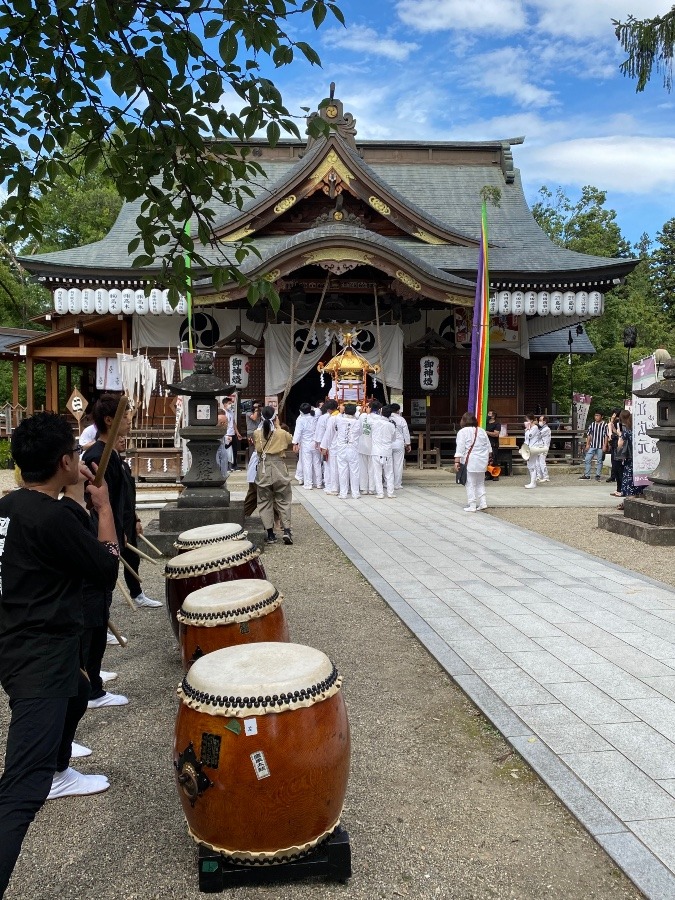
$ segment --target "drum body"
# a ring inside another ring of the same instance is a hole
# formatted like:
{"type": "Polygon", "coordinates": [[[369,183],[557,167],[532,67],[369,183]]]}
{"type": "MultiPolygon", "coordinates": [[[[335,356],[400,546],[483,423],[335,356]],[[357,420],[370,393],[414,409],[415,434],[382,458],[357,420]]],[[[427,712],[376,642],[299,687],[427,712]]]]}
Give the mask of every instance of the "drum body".
{"type": "Polygon", "coordinates": [[[226,583],[214,584],[189,594],[177,614],[183,666],[187,672],[192,663],[206,654],[225,647],[254,642],[289,642],[288,627],[282,606],[283,598],[270,582],[262,579],[243,579],[226,583]]]}
{"type": "Polygon", "coordinates": [[[248,534],[238,523],[222,523],[197,527],[180,533],[174,544],[174,548],[181,553],[204,546],[232,540],[244,540],[248,534]]]}
{"type": "Polygon", "coordinates": [[[192,838],[235,861],[278,863],[304,855],[330,836],[338,825],[348,782],[350,749],[349,725],[338,673],[322,652],[295,644],[261,643],[222,649],[196,661],[179,686],[180,706],[176,724],[174,763],[179,794],[192,838]]]}
{"type": "Polygon", "coordinates": [[[266,579],[266,574],[263,566],[259,559],[260,551],[247,540],[235,540],[202,547],[180,554],[168,561],[165,568],[166,584],[166,607],[174,634],[178,637],[177,613],[188,595],[208,585],[242,579],[266,579]]]}

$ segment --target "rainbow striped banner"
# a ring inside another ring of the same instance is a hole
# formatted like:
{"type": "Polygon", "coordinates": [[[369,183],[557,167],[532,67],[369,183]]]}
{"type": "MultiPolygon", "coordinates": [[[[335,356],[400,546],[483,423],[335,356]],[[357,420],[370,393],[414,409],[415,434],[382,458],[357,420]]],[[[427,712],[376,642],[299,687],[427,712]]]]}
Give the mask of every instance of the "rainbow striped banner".
{"type": "Polygon", "coordinates": [[[486,202],[482,203],[481,230],[474,310],[471,337],[471,356],[468,407],[468,411],[474,413],[480,427],[485,427],[487,419],[489,374],[489,338],[490,328],[489,305],[489,278],[488,259],[487,214],[486,202]]]}

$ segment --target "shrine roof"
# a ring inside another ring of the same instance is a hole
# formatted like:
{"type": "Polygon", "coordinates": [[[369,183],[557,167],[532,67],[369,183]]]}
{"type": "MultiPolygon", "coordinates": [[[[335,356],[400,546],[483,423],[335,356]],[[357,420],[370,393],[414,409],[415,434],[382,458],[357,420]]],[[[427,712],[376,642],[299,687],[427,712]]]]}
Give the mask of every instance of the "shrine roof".
{"type": "MultiPolygon", "coordinates": [[[[621,277],[631,271],[637,261],[600,257],[570,251],[553,243],[535,221],[525,199],[519,171],[510,167],[507,179],[503,165],[485,160],[485,151],[508,148],[510,141],[478,144],[398,142],[395,146],[429,150],[429,160],[407,161],[404,153],[399,161],[366,161],[347,145],[340,145],[340,153],[358,168],[367,169],[369,177],[410,210],[440,228],[475,243],[480,237],[480,192],[485,186],[496,187],[501,193],[500,206],[488,206],[489,235],[489,263],[492,282],[509,279],[513,282],[588,274],[597,279],[621,277]],[[432,151],[439,146],[442,150],[466,148],[463,162],[434,160],[432,151]],[[467,161],[468,151],[477,147],[483,148],[475,163],[467,161]]],[[[30,271],[55,276],[141,277],[153,274],[160,264],[133,271],[127,245],[136,233],[136,220],[142,200],[124,205],[112,229],[103,240],[82,247],[21,258],[30,271]]],[[[317,162],[325,151],[325,143],[319,141],[301,158],[261,160],[267,176],[249,185],[255,194],[242,211],[211,203],[219,231],[246,218],[247,212],[261,207],[265,200],[276,204],[299,171],[317,162]]],[[[376,232],[357,229],[360,237],[377,244],[383,239],[422,268],[431,268],[461,278],[474,278],[477,264],[477,247],[445,243],[427,243],[408,234],[382,239],[376,232]]],[[[335,240],[348,235],[350,226],[336,223],[327,232],[311,227],[298,235],[252,235],[251,241],[266,260],[296,244],[301,245],[310,233],[335,240]]],[[[222,264],[233,244],[222,244],[222,249],[196,247],[211,264],[222,264]]],[[[388,146],[386,142],[358,142],[368,158],[367,148],[388,146]]],[[[250,269],[252,256],[243,268],[250,269]]]]}

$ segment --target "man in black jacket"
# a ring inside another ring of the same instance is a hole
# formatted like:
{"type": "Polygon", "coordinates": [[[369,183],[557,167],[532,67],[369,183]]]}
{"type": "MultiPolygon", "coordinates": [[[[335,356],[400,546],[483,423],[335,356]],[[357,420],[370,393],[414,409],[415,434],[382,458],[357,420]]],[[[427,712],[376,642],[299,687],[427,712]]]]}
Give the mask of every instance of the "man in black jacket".
{"type": "Polygon", "coordinates": [[[29,825],[46,799],[105,791],[109,784],[104,776],[80,774],[68,766],[75,729],[87,706],[89,684],[80,669],[80,636],[82,628],[82,584],[85,577],[103,589],[111,589],[117,578],[119,547],[106,486],[87,488],[98,517],[98,539],[91,533],[85,512],[69,499],[57,499],[63,486],[76,484],[81,477],[78,447],[66,419],[50,413],[39,413],[23,421],[12,434],[11,453],[21,471],[24,487],[0,499],[0,683],[9,697],[11,716],[8,732],[4,772],[0,781],[0,897],[4,894],[29,825]]]}

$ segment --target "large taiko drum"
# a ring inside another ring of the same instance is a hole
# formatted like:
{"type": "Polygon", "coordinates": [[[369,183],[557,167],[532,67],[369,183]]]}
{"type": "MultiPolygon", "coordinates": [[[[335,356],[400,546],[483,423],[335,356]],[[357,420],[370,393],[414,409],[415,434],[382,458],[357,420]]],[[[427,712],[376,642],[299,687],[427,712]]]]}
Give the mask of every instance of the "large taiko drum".
{"type": "Polygon", "coordinates": [[[182,532],[174,543],[174,547],[179,553],[205,546],[232,540],[241,540],[247,538],[247,533],[238,523],[221,523],[196,527],[182,532]]]}
{"type": "Polygon", "coordinates": [[[174,633],[178,638],[178,624],[176,616],[185,599],[190,593],[212,584],[252,578],[266,579],[265,569],[259,560],[260,552],[249,540],[234,540],[201,547],[178,555],[167,562],[165,568],[167,609],[174,633]]]}
{"type": "Polygon", "coordinates": [[[269,581],[261,579],[243,579],[226,583],[213,584],[189,594],[177,614],[183,667],[187,670],[193,662],[208,653],[230,646],[255,642],[289,641],[288,627],[282,605],[283,597],[269,581]]]}
{"type": "Polygon", "coordinates": [[[339,823],[348,780],[350,752],[349,726],[338,672],[325,654],[312,648],[290,643],[260,643],[224,648],[196,660],[177,690],[181,701],[176,723],[174,762],[179,793],[192,838],[234,861],[281,863],[305,854],[330,836],[339,823]]]}

